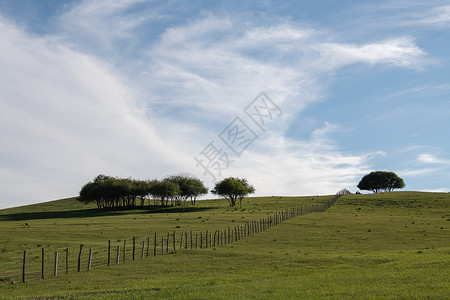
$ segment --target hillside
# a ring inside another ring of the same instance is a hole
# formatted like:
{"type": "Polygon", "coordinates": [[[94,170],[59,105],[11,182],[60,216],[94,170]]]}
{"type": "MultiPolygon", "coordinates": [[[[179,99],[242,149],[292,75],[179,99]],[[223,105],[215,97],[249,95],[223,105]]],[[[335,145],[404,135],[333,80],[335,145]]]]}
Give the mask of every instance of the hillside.
{"type": "Polygon", "coordinates": [[[69,248],[75,261],[79,245],[84,244],[85,249],[94,248],[94,266],[90,271],[76,272],[73,266],[68,275],[60,274],[56,277],[51,274],[51,262],[45,280],[35,278],[25,283],[0,283],[0,295],[6,298],[16,297],[57,296],[96,298],[126,297],[131,298],[252,298],[256,299],[293,298],[442,298],[449,296],[450,234],[450,193],[391,192],[371,195],[348,195],[341,197],[335,205],[323,213],[313,213],[289,219],[280,225],[230,244],[203,249],[182,249],[168,255],[149,256],[132,261],[128,251],[127,262],[109,266],[105,262],[105,252],[110,239],[114,250],[127,239],[129,246],[132,236],[139,238],[140,243],[157,233],[159,239],[170,233],[213,231],[260,219],[290,207],[324,202],[332,197],[279,197],[249,198],[245,200],[243,209],[230,209],[223,200],[201,201],[197,207],[184,207],[165,210],[153,210],[143,209],[130,211],[106,212],[84,207],[70,199],[0,211],[1,249],[0,263],[4,266],[15,266],[19,269],[24,249],[39,259],[41,248],[46,248],[49,263],[54,251],[69,248]],[[36,213],[45,208],[45,214],[36,213]]]}

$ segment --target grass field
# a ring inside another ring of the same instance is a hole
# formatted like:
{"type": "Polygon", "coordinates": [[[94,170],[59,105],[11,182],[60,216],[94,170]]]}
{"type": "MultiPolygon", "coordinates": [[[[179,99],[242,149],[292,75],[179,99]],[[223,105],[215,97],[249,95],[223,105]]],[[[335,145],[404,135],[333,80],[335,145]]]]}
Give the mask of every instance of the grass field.
{"type": "Polygon", "coordinates": [[[185,207],[166,210],[151,210],[147,209],[113,212],[102,212],[68,199],[0,211],[0,262],[3,271],[11,267],[18,268],[16,281],[20,281],[22,255],[25,248],[38,261],[43,246],[49,254],[48,262],[56,249],[70,248],[74,260],[80,243],[94,250],[94,261],[103,260],[89,271],[76,272],[73,268],[67,275],[62,273],[55,278],[51,273],[51,264],[44,280],[36,278],[27,282],[11,284],[9,278],[0,283],[0,298],[34,298],[60,297],[88,299],[95,298],[111,299],[116,298],[145,299],[149,298],[198,299],[228,299],[232,298],[269,299],[298,298],[371,299],[450,299],[450,194],[410,192],[392,192],[372,195],[348,195],[341,197],[335,205],[323,213],[313,213],[291,219],[278,226],[228,245],[199,250],[183,250],[167,255],[126,261],[118,265],[106,266],[104,251],[110,239],[115,247],[134,236],[144,239],[156,233],[161,237],[171,232],[217,230],[262,218],[289,207],[327,201],[332,197],[271,197],[246,199],[242,209],[230,209],[224,200],[201,201],[195,208],[185,207]]]}

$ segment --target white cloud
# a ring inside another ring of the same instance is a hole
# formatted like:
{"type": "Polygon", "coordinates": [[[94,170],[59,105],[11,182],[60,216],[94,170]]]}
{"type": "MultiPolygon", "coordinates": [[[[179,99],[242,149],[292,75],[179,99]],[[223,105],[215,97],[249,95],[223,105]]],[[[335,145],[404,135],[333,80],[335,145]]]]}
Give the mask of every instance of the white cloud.
{"type": "Polygon", "coordinates": [[[423,62],[422,60],[426,53],[414,44],[414,39],[408,36],[403,36],[405,37],[394,38],[375,43],[373,43],[362,45],[346,44],[324,43],[317,46],[318,50],[321,51],[327,66],[335,68],[345,65],[359,62],[363,62],[373,64],[381,63],[396,66],[412,68],[417,68],[421,66],[423,62]]]}
{"type": "Polygon", "coordinates": [[[441,164],[448,165],[450,164],[450,160],[445,159],[441,159],[432,154],[426,153],[422,154],[420,154],[417,159],[418,159],[419,162],[435,164],[441,164]]]}
{"type": "Polygon", "coordinates": [[[424,169],[418,169],[414,170],[408,169],[398,171],[399,176],[411,177],[418,176],[423,176],[421,175],[432,173],[437,171],[436,169],[428,168],[424,169]]]}
{"type": "Polygon", "coordinates": [[[450,190],[450,188],[438,188],[434,189],[423,189],[419,191],[426,192],[443,193],[448,193],[450,190]]]}
{"type": "Polygon", "coordinates": [[[426,8],[419,13],[414,13],[410,15],[407,19],[403,21],[403,25],[424,25],[436,27],[446,27],[450,26],[450,5],[441,5],[430,8],[426,8]]]}
{"type": "Polygon", "coordinates": [[[73,195],[85,181],[102,172],[117,176],[160,177],[171,173],[188,172],[203,177],[200,169],[196,168],[193,158],[236,116],[243,116],[243,109],[263,90],[282,108],[284,115],[266,132],[258,132],[260,138],[230,168],[229,175],[248,177],[260,194],[318,194],[333,193],[344,187],[351,189],[362,174],[369,170],[368,159],[381,153],[344,154],[331,142],[330,133],[343,129],[337,124],[325,123],[325,127],[317,129],[308,141],[285,139],[285,131],[292,119],[309,103],[318,99],[324,87],[318,82],[318,77],[343,66],[357,62],[388,64],[403,67],[418,67],[425,52],[413,44],[413,39],[402,37],[364,45],[329,43],[327,37],[313,30],[286,23],[261,27],[230,17],[221,18],[207,14],[184,25],[169,28],[147,48],[138,50],[139,55],[129,56],[118,65],[130,64],[136,69],[119,72],[114,66],[107,64],[99,51],[93,51],[97,56],[82,53],[67,42],[73,39],[88,49],[90,41],[120,58],[122,48],[114,43],[123,38],[137,39],[142,38],[134,29],[146,22],[146,17],[123,11],[141,1],[97,2],[84,1],[59,18],[64,28],[58,32],[58,40],[51,36],[35,38],[0,18],[0,73],[1,125],[7,146],[0,150],[2,161],[0,179],[5,182],[0,193],[11,200],[30,199],[40,200],[73,195]],[[16,186],[18,181],[31,183],[29,187],[16,194],[9,187],[16,186]]]}
{"type": "Polygon", "coordinates": [[[10,201],[48,200],[50,195],[57,197],[75,195],[82,183],[101,172],[125,176],[159,176],[159,171],[178,164],[183,165],[173,147],[163,142],[134,107],[134,93],[127,88],[125,82],[113,69],[92,57],[72,51],[63,45],[55,44],[50,40],[35,38],[25,34],[13,26],[0,19],[0,45],[2,52],[0,59],[0,126],[2,141],[0,173],[2,174],[1,201],[2,207],[10,201]],[[27,188],[13,189],[19,182],[27,188]]]}

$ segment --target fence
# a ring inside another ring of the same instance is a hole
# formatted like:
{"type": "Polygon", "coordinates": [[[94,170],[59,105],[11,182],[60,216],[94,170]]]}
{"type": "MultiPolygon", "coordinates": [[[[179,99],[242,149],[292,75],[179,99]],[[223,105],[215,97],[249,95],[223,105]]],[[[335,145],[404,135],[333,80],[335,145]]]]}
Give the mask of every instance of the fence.
{"type": "Polygon", "coordinates": [[[117,265],[138,259],[165,255],[186,249],[206,249],[226,245],[267,230],[284,222],[294,217],[316,212],[323,212],[333,205],[341,195],[337,195],[325,203],[294,207],[273,214],[261,219],[248,222],[241,225],[237,225],[211,231],[206,230],[198,232],[190,231],[172,232],[165,234],[154,233],[146,237],[135,237],[131,239],[117,240],[98,243],[86,245],[81,244],[76,248],[61,248],[50,250],[43,248],[39,250],[27,250],[11,255],[12,260],[2,262],[0,284],[4,284],[21,282],[76,272],[87,271],[101,265],[117,265]]]}

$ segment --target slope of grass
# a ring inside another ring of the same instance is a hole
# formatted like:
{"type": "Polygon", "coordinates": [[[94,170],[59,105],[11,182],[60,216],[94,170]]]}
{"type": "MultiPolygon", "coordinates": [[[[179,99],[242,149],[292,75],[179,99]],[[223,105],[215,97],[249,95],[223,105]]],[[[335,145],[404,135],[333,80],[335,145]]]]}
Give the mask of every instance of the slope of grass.
{"type": "MultiPolygon", "coordinates": [[[[239,298],[262,299],[285,298],[323,298],[342,299],[366,298],[407,299],[422,298],[445,299],[450,297],[449,269],[450,265],[450,194],[407,192],[396,192],[373,195],[348,195],[340,198],[336,205],[324,213],[315,213],[295,218],[269,230],[228,245],[200,250],[185,250],[169,255],[146,258],[110,266],[100,265],[91,270],[23,283],[0,285],[0,295],[5,298],[20,297],[48,297],[52,296],[86,298],[120,298],[143,299],[149,298],[200,299],[214,298],[219,299],[239,298]]],[[[150,232],[170,232],[174,230],[212,230],[255,219],[295,204],[323,201],[328,197],[309,197],[287,198],[270,197],[266,198],[252,198],[245,203],[245,210],[229,209],[223,201],[202,202],[198,210],[155,212],[144,210],[102,213],[91,211],[84,217],[20,220],[14,219],[11,212],[0,212],[0,229],[8,234],[1,237],[1,244],[8,247],[0,259],[25,247],[37,248],[37,242],[53,247],[64,247],[69,244],[79,244],[82,239],[94,244],[114,236],[118,239],[138,234],[145,236],[150,232]]],[[[15,214],[28,212],[16,210],[15,214]]]]}

